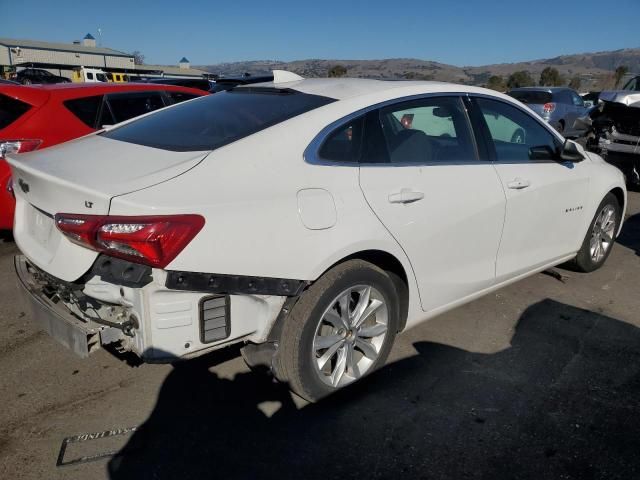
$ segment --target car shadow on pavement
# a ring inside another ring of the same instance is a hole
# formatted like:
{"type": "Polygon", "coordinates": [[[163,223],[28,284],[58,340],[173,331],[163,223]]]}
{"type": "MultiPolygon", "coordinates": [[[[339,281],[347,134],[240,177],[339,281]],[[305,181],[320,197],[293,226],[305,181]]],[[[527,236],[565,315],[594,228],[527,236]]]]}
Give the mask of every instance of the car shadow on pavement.
{"type": "Polygon", "coordinates": [[[285,386],[272,382],[265,374],[241,373],[232,380],[224,379],[211,372],[206,358],[179,365],[165,379],[153,413],[107,466],[111,479],[202,479],[206,478],[245,479],[422,478],[426,479],[613,478],[639,478],[640,456],[637,439],[640,428],[640,329],[609,317],[547,299],[528,308],[520,317],[510,348],[494,354],[475,353],[440,344],[422,342],[414,344],[417,354],[388,365],[364,381],[317,404],[297,408],[285,386]]]}
{"type": "Polygon", "coordinates": [[[621,232],[617,240],[617,242],[635,251],[636,255],[640,256],[640,214],[635,214],[626,219],[621,232]]]}

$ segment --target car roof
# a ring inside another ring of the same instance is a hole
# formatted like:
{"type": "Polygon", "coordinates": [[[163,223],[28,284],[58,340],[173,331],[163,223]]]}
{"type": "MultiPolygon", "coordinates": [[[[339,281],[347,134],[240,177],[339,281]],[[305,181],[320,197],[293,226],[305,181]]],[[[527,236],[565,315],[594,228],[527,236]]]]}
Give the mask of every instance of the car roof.
{"type": "Polygon", "coordinates": [[[511,89],[510,91],[535,91],[546,92],[551,93],[561,91],[570,91],[574,90],[568,87],[545,87],[539,86],[541,87],[520,87],[511,89]]]}
{"type": "Polygon", "coordinates": [[[23,86],[23,85],[12,86],[6,85],[0,85],[0,93],[5,93],[17,99],[22,99],[33,105],[29,99],[40,99],[37,103],[42,103],[41,99],[45,99],[51,96],[62,99],[76,98],[111,93],[142,91],[179,91],[185,93],[190,93],[196,95],[203,95],[208,94],[201,90],[181,86],[140,83],[64,83],[60,84],[50,84],[23,86]]]}
{"type": "MultiPolygon", "coordinates": [[[[487,93],[488,89],[465,85],[432,81],[380,80],[353,78],[311,78],[288,82],[268,82],[256,84],[238,86],[237,89],[263,87],[295,90],[304,93],[328,97],[338,100],[344,100],[366,95],[373,95],[385,97],[392,99],[417,93],[436,93],[440,92],[463,93],[487,93]]],[[[493,91],[490,91],[492,95],[503,96],[493,91]]]]}
{"type": "Polygon", "coordinates": [[[273,82],[273,75],[264,75],[250,76],[241,75],[243,76],[238,76],[220,77],[215,80],[215,83],[238,83],[242,84],[263,83],[273,82]]]}

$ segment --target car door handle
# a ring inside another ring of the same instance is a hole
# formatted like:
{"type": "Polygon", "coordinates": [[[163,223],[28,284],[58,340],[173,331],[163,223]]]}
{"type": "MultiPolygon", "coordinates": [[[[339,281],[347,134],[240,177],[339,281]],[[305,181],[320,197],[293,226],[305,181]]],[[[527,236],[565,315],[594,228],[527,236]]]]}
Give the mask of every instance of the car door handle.
{"type": "Polygon", "coordinates": [[[400,192],[391,194],[389,195],[388,200],[391,203],[404,203],[402,204],[412,203],[420,200],[424,198],[424,193],[419,191],[415,191],[411,189],[407,188],[403,188],[400,192]]]}
{"type": "Polygon", "coordinates": [[[517,190],[526,188],[530,186],[530,182],[525,179],[517,178],[507,183],[507,187],[510,189],[515,189],[517,190]]]}

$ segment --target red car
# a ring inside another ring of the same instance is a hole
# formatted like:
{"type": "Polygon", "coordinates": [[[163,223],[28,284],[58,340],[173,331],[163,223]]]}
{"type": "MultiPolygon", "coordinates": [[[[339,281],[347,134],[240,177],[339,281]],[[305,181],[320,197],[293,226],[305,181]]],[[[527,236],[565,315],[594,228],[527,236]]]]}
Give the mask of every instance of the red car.
{"type": "Polygon", "coordinates": [[[30,86],[0,84],[0,230],[12,229],[15,204],[9,168],[4,158],[4,153],[21,153],[50,146],[92,133],[106,125],[112,125],[166,106],[207,94],[203,91],[179,86],[144,84],[66,84],[30,86]]]}

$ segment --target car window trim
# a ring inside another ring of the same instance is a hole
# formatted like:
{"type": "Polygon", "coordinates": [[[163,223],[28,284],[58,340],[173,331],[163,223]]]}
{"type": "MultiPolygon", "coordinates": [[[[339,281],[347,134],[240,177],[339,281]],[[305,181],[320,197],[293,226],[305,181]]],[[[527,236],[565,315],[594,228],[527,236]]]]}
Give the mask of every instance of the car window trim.
{"type": "MultiPolygon", "coordinates": [[[[405,96],[380,102],[355,111],[334,121],[322,128],[305,149],[303,156],[305,163],[320,166],[349,167],[373,166],[378,167],[417,166],[433,166],[456,165],[482,164],[470,123],[468,125],[475,150],[476,160],[464,161],[434,162],[416,163],[385,163],[347,162],[324,159],[320,157],[319,151],[325,141],[335,130],[345,126],[356,118],[391,105],[438,97],[457,97],[467,111],[463,99],[468,92],[452,91],[450,92],[436,92],[405,96]]],[[[468,112],[467,113],[467,121],[469,121],[468,112]]]]}
{"type": "Polygon", "coordinates": [[[498,97],[477,93],[467,94],[473,109],[476,109],[480,117],[475,120],[481,122],[481,134],[485,136],[490,155],[493,159],[490,161],[494,164],[538,164],[559,163],[559,160],[530,160],[498,160],[495,148],[495,144],[487,124],[482,115],[482,110],[473,99],[478,98],[482,98],[502,103],[517,109],[527,115],[555,138],[559,143],[558,147],[564,144],[565,139],[546,122],[541,121],[525,109],[515,104],[498,97]]]}

